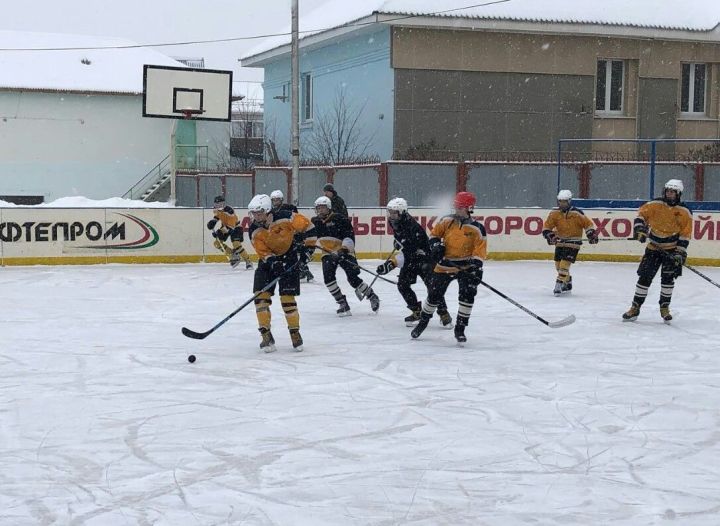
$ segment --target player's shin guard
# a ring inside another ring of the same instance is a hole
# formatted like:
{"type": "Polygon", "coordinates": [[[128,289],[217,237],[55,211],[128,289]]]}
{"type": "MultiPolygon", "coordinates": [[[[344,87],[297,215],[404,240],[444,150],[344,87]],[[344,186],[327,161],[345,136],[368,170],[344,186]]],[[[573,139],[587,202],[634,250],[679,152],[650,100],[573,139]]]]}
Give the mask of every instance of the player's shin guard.
{"type": "Polygon", "coordinates": [[[233,252],[237,253],[246,263],[250,262],[250,258],[249,255],[242,245],[243,244],[239,241],[235,240],[233,242],[233,252]]]}
{"type": "Polygon", "coordinates": [[[567,283],[570,279],[570,273],[569,271],[571,264],[568,260],[562,260],[556,263],[557,273],[557,280],[563,283],[567,283]]]}
{"type": "Polygon", "coordinates": [[[633,299],[633,303],[638,305],[638,307],[642,306],[646,299],[648,294],[649,286],[642,283],[639,281],[637,281],[635,293],[633,299]]]}
{"type": "Polygon", "coordinates": [[[290,331],[299,330],[300,322],[300,318],[295,296],[289,295],[280,295],[281,303],[286,319],[288,327],[290,331]]]}
{"type": "Polygon", "coordinates": [[[464,327],[468,325],[469,320],[473,307],[473,303],[460,300],[459,305],[457,319],[457,325],[460,325],[464,327]]]}
{"type": "Polygon", "coordinates": [[[259,328],[269,330],[271,325],[271,317],[270,306],[272,302],[271,296],[269,292],[262,292],[254,301],[259,328]]]}

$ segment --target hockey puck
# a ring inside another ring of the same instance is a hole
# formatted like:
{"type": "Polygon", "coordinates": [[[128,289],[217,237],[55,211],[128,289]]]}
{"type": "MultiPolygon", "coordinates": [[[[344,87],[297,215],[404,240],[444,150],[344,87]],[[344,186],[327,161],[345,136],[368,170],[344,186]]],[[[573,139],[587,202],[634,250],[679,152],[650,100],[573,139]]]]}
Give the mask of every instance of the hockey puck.
{"type": "Polygon", "coordinates": [[[193,363],[196,361],[196,356],[191,354],[191,355],[188,356],[188,362],[193,363]]]}

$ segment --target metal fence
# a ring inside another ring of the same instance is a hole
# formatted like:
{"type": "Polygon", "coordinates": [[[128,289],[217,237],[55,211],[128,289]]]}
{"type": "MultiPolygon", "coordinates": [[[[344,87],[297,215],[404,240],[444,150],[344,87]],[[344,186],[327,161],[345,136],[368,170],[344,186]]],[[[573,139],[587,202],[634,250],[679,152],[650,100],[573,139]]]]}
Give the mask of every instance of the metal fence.
{"type": "MultiPolygon", "coordinates": [[[[392,161],[384,163],[355,166],[325,167],[301,167],[299,183],[299,206],[311,206],[326,183],[333,183],[338,194],[352,207],[384,206],[390,198],[400,196],[405,198],[411,206],[433,206],[443,197],[462,190],[475,192],[480,207],[554,207],[559,179],[561,188],[570,189],[576,198],[595,200],[646,200],[652,195],[659,195],[665,181],[672,178],[682,179],[685,186],[684,201],[701,203],[720,208],[720,163],[692,162],[655,162],[653,170],[653,192],[649,191],[651,181],[649,161],[605,161],[565,162],[560,167],[554,162],[453,162],[392,161]]],[[[177,203],[181,206],[212,206],[213,197],[222,193],[233,206],[246,205],[254,194],[271,192],[278,189],[285,192],[287,202],[292,202],[289,167],[259,167],[247,174],[220,174],[198,173],[177,176],[177,203]]]]}

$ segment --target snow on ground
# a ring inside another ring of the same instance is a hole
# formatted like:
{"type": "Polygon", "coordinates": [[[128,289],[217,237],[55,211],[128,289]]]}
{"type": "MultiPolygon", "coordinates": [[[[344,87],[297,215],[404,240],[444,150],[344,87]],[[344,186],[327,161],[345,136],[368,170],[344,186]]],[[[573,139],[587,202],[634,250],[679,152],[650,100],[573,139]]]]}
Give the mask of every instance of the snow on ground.
{"type": "MultiPolygon", "coordinates": [[[[576,313],[576,324],[552,331],[484,288],[480,291],[464,348],[456,347],[452,334],[433,323],[420,341],[411,341],[401,318],[407,313],[392,285],[379,282],[381,315],[372,315],[366,302],[360,305],[343,280],[355,315],[338,320],[329,294],[321,284],[306,285],[299,300],[306,351],[293,353],[278,303],[273,306],[278,353],[260,354],[254,313],[249,308],[202,342],[182,337],[180,326],[205,331],[250,296],[252,273],[217,265],[0,268],[0,290],[4,303],[0,357],[0,524],[155,525],[213,524],[338,526],[407,524],[420,525],[717,525],[720,514],[720,413],[720,358],[717,329],[720,291],[689,272],[679,280],[673,305],[678,315],[671,327],[661,323],[657,310],[657,283],[637,324],[618,321],[630,302],[636,276],[633,264],[581,263],[575,266],[573,296],[556,298],[550,293],[555,278],[551,262],[488,262],[486,280],[550,320],[576,313]],[[185,360],[191,352],[199,358],[194,365],[185,360]]],[[[452,285],[449,303],[456,308],[456,285],[452,285]]],[[[720,269],[701,269],[718,281],[720,269]]]]}

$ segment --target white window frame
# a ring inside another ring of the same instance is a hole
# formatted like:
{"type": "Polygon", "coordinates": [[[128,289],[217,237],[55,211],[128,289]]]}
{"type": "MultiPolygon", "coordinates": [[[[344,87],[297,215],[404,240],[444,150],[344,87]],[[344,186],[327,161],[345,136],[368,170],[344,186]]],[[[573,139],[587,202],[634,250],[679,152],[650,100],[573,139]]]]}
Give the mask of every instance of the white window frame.
{"type": "Polygon", "coordinates": [[[312,123],[314,115],[313,84],[313,76],[310,72],[301,74],[301,86],[302,90],[300,118],[300,123],[312,123]]]}
{"type": "Polygon", "coordinates": [[[707,99],[709,68],[707,63],[683,63],[681,67],[681,80],[680,107],[682,116],[690,116],[695,117],[706,116],[707,99]],[[703,110],[700,112],[691,111],[694,106],[695,69],[699,64],[705,67],[705,76],[704,80],[705,84],[703,92],[703,110]],[[689,65],[688,94],[688,111],[682,111],[682,87],[683,83],[682,74],[682,66],[687,65],[689,65]]]}
{"type": "MultiPolygon", "coordinates": [[[[595,109],[595,113],[601,115],[624,115],[625,89],[626,61],[622,59],[606,59],[598,59],[597,62],[605,62],[605,93],[603,94],[604,106],[605,109],[599,110],[595,109]],[[609,110],[612,93],[612,62],[621,62],[622,66],[621,79],[621,84],[620,88],[621,92],[620,103],[620,110],[609,110]]],[[[600,97],[601,94],[596,93],[596,97],[600,97]]]]}

